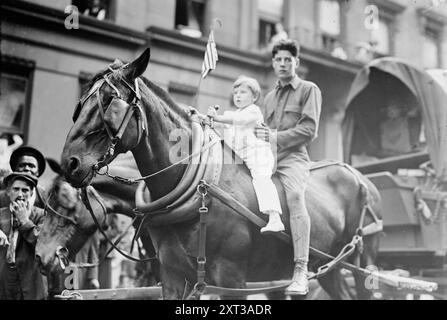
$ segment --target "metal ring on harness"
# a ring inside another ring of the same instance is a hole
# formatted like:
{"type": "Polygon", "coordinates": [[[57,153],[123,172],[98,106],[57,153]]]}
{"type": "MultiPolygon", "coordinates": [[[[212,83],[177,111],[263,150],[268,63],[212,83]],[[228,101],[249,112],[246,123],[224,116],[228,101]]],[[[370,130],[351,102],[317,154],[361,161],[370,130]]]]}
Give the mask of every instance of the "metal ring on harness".
{"type": "Polygon", "coordinates": [[[208,193],[208,188],[204,181],[201,181],[199,185],[197,187],[197,192],[203,197],[205,197],[208,193]]]}

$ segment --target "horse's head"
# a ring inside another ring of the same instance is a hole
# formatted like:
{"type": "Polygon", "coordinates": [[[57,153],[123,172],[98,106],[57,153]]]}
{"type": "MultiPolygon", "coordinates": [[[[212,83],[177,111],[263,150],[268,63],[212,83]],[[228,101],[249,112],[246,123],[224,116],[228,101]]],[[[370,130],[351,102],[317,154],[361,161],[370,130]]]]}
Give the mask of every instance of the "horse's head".
{"type": "Polygon", "coordinates": [[[84,187],[88,185],[97,171],[111,162],[117,154],[126,152],[136,147],[146,133],[146,118],[140,104],[140,86],[144,84],[138,79],[146,69],[150,59],[150,51],[147,49],[140,57],[127,65],[117,60],[105,70],[95,75],[87,92],[82,97],[73,116],[74,124],[67,137],[62,156],[62,166],[66,179],[76,187],[84,187]]]}
{"type": "MultiPolygon", "coordinates": [[[[55,178],[45,210],[46,215],[40,232],[36,246],[36,256],[40,264],[42,272],[46,274],[56,273],[63,271],[70,261],[74,261],[75,255],[82,247],[88,239],[94,233],[97,228],[95,223],[91,215],[81,200],[81,191],[71,186],[61,175],[55,178]]],[[[94,212],[99,222],[105,223],[105,214],[104,210],[99,210],[95,205],[94,212]]]]}

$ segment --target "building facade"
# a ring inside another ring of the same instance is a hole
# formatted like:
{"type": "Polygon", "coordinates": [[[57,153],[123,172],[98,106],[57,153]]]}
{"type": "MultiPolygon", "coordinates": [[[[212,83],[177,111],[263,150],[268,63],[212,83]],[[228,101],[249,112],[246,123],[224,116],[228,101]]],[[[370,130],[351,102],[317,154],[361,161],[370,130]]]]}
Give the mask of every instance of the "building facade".
{"type": "Polygon", "coordinates": [[[1,116],[0,130],[7,137],[18,133],[26,143],[39,147],[46,156],[59,159],[66,136],[72,123],[71,115],[80,96],[83,85],[90,76],[118,58],[124,61],[131,61],[147,46],[151,47],[151,60],[145,76],[165,89],[180,103],[188,105],[195,104],[202,112],[210,105],[219,104],[224,110],[232,107],[230,102],[232,83],[241,74],[255,77],[261,84],[264,94],[273,87],[275,78],[271,66],[271,38],[284,32],[301,43],[301,64],[299,72],[302,77],[314,82],[322,89],[323,105],[319,137],[311,146],[311,157],[316,160],[326,158],[341,160],[343,155],[341,129],[346,99],[351,82],[362,66],[374,57],[391,55],[400,57],[425,68],[447,68],[447,4],[445,0],[299,0],[101,0],[97,1],[83,0],[4,0],[1,4],[1,51],[2,55],[0,108],[1,116]],[[209,28],[216,17],[223,24],[214,31],[219,57],[218,67],[203,82],[195,100],[209,28]]]}

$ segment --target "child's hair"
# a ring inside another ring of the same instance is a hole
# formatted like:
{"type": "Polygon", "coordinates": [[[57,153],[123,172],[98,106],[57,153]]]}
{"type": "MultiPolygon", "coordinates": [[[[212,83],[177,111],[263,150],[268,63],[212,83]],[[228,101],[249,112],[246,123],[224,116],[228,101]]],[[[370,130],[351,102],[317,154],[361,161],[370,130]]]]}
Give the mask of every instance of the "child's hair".
{"type": "Polygon", "coordinates": [[[233,86],[233,90],[239,87],[243,84],[245,84],[249,87],[253,94],[255,98],[255,103],[259,100],[261,93],[261,88],[257,80],[253,78],[245,76],[246,75],[242,75],[238,77],[238,79],[234,82],[233,86]]]}

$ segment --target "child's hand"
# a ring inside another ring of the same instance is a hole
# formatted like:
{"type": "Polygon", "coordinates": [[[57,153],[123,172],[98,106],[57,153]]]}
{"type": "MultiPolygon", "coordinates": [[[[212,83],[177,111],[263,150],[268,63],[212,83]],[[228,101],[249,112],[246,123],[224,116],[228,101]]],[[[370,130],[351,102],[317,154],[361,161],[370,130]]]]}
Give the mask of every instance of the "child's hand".
{"type": "Polygon", "coordinates": [[[208,109],[207,116],[213,118],[215,118],[217,115],[217,111],[215,107],[214,106],[210,106],[208,109]]]}

